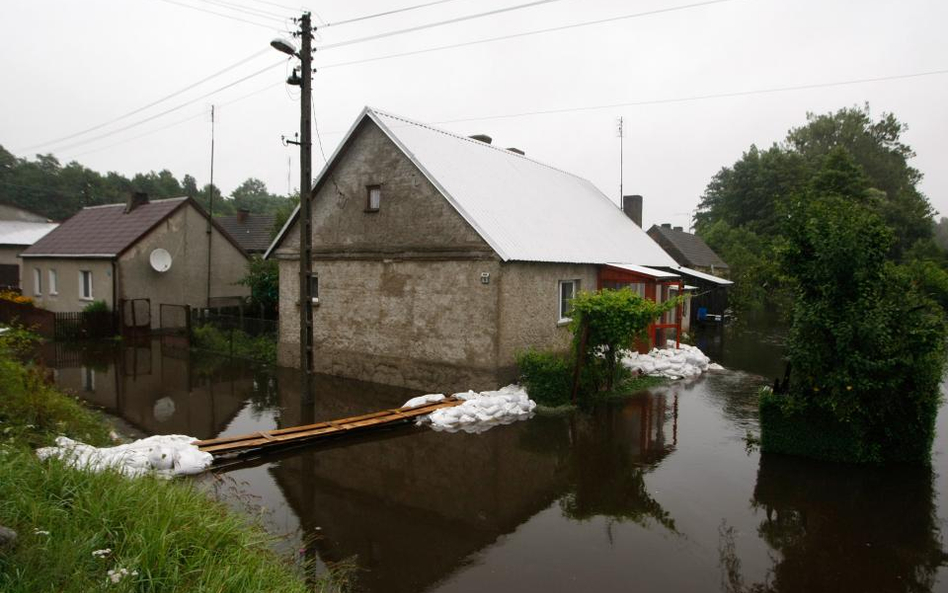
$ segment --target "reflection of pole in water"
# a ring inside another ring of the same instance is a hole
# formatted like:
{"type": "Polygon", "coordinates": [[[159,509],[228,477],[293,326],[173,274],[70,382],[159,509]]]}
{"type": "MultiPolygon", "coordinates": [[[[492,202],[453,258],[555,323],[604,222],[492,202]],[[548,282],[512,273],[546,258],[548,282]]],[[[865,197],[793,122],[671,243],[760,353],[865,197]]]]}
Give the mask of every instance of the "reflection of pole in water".
{"type": "Polygon", "coordinates": [[[677,390],[673,396],[673,446],[677,446],[677,433],[678,411],[678,395],[677,390]]]}

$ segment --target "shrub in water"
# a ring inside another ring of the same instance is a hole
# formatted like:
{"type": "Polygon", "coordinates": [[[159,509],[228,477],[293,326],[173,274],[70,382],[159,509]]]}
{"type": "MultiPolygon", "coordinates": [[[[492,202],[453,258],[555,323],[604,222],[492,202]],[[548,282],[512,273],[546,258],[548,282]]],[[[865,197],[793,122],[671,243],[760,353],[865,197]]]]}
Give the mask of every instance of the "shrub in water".
{"type": "Polygon", "coordinates": [[[945,360],[946,325],[944,311],[917,288],[909,271],[885,259],[895,239],[883,220],[857,199],[830,192],[798,201],[791,209],[786,244],[782,251],[783,269],[795,286],[793,320],[787,346],[792,371],[789,395],[765,394],[761,399],[761,450],[801,454],[815,457],[858,462],[902,461],[928,462],[945,360]]]}

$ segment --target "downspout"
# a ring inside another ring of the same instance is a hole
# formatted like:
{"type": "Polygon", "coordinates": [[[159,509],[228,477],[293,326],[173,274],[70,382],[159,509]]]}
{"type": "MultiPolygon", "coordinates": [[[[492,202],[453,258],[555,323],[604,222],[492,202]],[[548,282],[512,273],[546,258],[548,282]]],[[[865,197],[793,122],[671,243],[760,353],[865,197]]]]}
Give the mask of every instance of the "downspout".
{"type": "Polygon", "coordinates": [[[117,316],[117,324],[121,330],[123,318],[122,319],[122,313],[118,307],[118,301],[117,296],[119,292],[118,289],[118,283],[119,279],[117,274],[116,257],[111,259],[112,283],[112,304],[113,316],[117,316]]]}

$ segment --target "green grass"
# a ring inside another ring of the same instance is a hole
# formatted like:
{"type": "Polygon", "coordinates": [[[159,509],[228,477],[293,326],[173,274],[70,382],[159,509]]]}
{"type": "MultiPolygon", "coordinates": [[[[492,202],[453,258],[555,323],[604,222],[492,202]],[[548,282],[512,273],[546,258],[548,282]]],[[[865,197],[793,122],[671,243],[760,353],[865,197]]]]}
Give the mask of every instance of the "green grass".
{"type": "Polygon", "coordinates": [[[268,364],[275,364],[277,348],[275,337],[264,335],[254,337],[239,329],[230,330],[218,328],[210,324],[195,325],[192,331],[192,344],[194,348],[268,364]]]}
{"type": "Polygon", "coordinates": [[[0,524],[16,530],[20,537],[14,550],[0,554],[0,591],[13,593],[114,591],[235,592],[289,592],[318,590],[320,585],[307,585],[303,569],[270,551],[271,538],[245,516],[232,513],[189,480],[167,481],[151,477],[130,479],[113,472],[95,474],[73,469],[58,461],[39,462],[32,448],[49,444],[59,433],[97,445],[108,443],[109,426],[100,415],[44,383],[42,371],[15,361],[0,343],[0,524]],[[124,568],[130,573],[115,585],[108,579],[108,571],[124,568]],[[93,550],[112,549],[104,558],[93,557],[93,550]]]}

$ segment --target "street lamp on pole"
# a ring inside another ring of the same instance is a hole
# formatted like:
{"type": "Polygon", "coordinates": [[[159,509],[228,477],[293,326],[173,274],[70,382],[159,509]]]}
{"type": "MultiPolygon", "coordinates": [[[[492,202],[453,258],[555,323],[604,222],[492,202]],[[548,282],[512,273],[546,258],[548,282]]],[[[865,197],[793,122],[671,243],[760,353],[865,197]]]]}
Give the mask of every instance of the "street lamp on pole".
{"type": "Polygon", "coordinates": [[[291,41],[280,38],[272,40],[270,46],[283,53],[300,59],[298,74],[296,68],[287,83],[301,86],[300,139],[298,143],[300,148],[300,189],[299,223],[300,237],[299,254],[300,258],[299,277],[301,401],[306,404],[312,401],[312,376],[314,369],[313,304],[312,245],[312,213],[311,209],[312,159],[311,124],[312,46],[311,14],[306,11],[298,21],[301,29],[293,34],[301,39],[301,48],[299,52],[291,41]]]}

